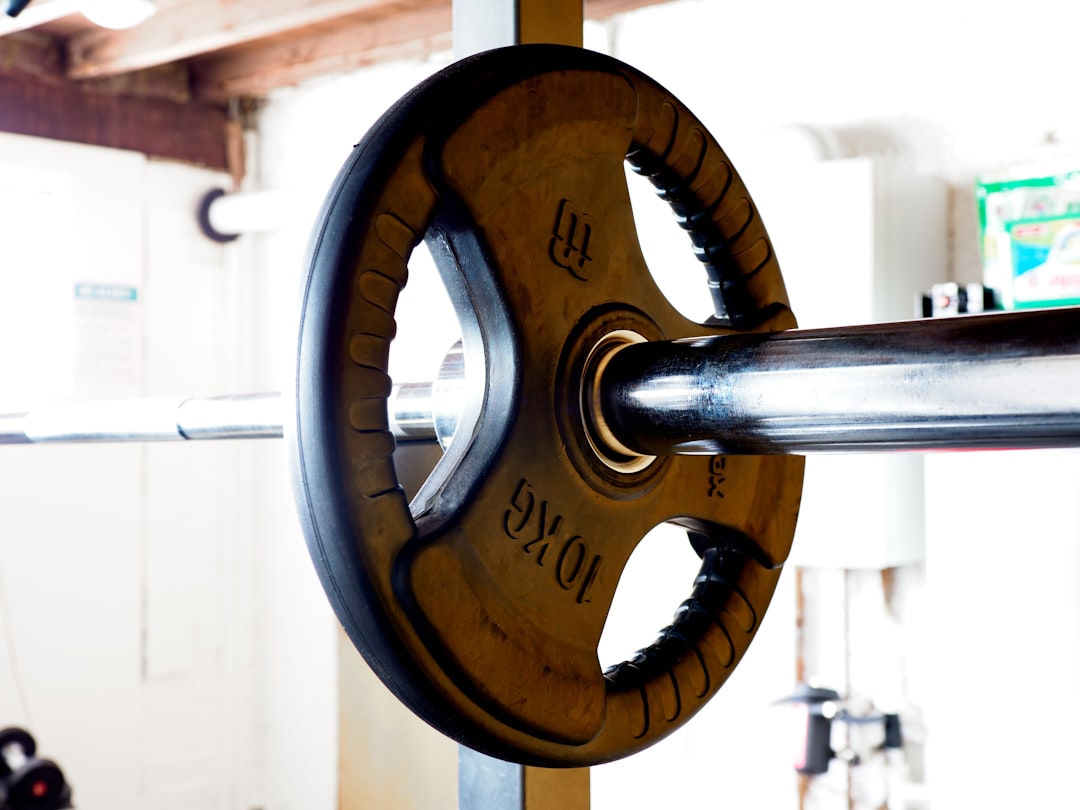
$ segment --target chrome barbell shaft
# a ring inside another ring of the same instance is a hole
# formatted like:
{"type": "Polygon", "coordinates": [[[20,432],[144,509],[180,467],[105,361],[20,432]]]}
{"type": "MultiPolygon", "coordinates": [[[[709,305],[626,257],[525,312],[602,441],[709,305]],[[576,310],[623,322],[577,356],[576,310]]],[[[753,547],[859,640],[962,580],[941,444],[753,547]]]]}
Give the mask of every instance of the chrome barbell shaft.
{"type": "MultiPolygon", "coordinates": [[[[94,401],[75,401],[47,404],[20,413],[0,414],[0,444],[144,442],[265,438],[281,438],[283,434],[281,393],[205,397],[166,397],[94,401]]],[[[399,442],[436,440],[431,383],[409,383],[394,387],[391,399],[391,431],[399,442]]]]}
{"type": "MultiPolygon", "coordinates": [[[[763,334],[753,333],[623,346],[608,360],[601,378],[593,383],[592,421],[601,426],[601,437],[615,452],[651,455],[682,453],[783,453],[1080,446],[1080,308],[763,334]]],[[[228,397],[179,397],[49,405],[19,414],[0,415],[0,443],[154,441],[281,437],[282,423],[280,393],[228,397]]],[[[435,441],[434,412],[448,409],[447,397],[439,399],[429,382],[395,385],[389,405],[389,426],[398,441],[435,441]]]]}
{"type": "Polygon", "coordinates": [[[243,438],[280,438],[282,434],[281,396],[277,393],[207,397],[164,397],[83,402],[75,401],[43,405],[22,413],[0,415],[0,444],[208,440],[243,438]]]}
{"type": "Polygon", "coordinates": [[[597,388],[599,413],[594,414],[612,448],[644,455],[684,453],[778,454],[853,451],[919,451],[948,449],[1080,447],[1080,312],[1079,308],[1012,313],[766,334],[752,333],[660,343],[627,344],[610,357],[597,388]]]}

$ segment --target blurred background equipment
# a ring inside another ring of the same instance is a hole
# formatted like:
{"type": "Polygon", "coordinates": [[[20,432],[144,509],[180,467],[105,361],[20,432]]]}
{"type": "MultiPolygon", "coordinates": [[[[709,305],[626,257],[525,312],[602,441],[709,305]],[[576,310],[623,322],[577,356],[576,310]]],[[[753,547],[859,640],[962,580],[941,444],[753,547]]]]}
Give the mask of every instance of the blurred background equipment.
{"type": "Polygon", "coordinates": [[[21,728],[12,727],[0,730],[0,810],[58,810],[71,807],[71,790],[60,768],[53,761],[36,757],[36,741],[30,733],[21,728]]]}

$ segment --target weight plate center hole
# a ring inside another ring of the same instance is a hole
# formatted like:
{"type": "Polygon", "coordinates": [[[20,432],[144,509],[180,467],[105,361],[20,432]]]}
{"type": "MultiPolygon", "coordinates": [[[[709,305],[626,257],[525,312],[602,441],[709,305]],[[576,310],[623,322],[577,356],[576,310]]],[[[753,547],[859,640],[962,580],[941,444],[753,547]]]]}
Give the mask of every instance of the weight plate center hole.
{"type": "Polygon", "coordinates": [[[612,433],[603,414],[600,386],[600,381],[604,371],[613,356],[628,345],[646,342],[646,338],[637,332],[621,328],[604,335],[589,351],[584,365],[580,389],[580,409],[585,435],[592,450],[601,461],[613,471],[625,474],[632,474],[644,470],[656,460],[656,456],[643,455],[626,448],[612,433]]]}

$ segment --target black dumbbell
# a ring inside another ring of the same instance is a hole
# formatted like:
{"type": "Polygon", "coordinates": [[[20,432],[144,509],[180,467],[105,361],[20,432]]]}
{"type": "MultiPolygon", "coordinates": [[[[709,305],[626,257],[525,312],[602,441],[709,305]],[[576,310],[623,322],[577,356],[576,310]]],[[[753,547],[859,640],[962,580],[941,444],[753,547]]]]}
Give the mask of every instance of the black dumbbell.
{"type": "Polygon", "coordinates": [[[70,807],[70,790],[60,769],[54,762],[36,757],[36,742],[28,732],[20,728],[7,728],[0,731],[0,810],[59,810],[70,807]]]}

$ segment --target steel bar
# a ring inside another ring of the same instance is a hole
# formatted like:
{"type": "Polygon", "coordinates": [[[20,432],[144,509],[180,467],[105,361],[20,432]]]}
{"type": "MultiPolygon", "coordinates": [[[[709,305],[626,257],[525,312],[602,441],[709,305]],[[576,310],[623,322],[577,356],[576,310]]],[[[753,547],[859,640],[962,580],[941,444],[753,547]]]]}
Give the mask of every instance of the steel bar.
{"type": "MultiPolygon", "coordinates": [[[[209,397],[176,397],[84,402],[74,401],[43,405],[22,413],[0,414],[0,444],[57,443],[98,443],[136,441],[165,441],[279,438],[283,435],[281,394],[277,393],[209,397]]],[[[432,400],[432,383],[410,383],[394,386],[390,401],[391,431],[398,442],[437,440],[435,425],[436,403],[432,400]]]]}
{"type": "Polygon", "coordinates": [[[149,398],[128,400],[56,403],[35,408],[27,412],[0,416],[0,444],[210,440],[244,438],[278,438],[282,436],[282,420],[280,394],[269,393],[238,396],[149,398]]]}
{"type": "MultiPolygon", "coordinates": [[[[608,359],[598,380],[584,382],[594,398],[586,405],[601,442],[617,453],[651,455],[682,453],[794,453],[1080,446],[1080,308],[762,334],[755,333],[620,346],[608,359]]],[[[63,403],[0,417],[0,443],[165,441],[281,437],[282,431],[280,394],[63,403]]],[[[447,363],[448,376],[434,383],[408,383],[394,386],[388,405],[390,428],[397,441],[446,441],[461,392],[462,369],[447,363]]]]}
{"type": "Polygon", "coordinates": [[[436,439],[435,428],[435,413],[437,408],[433,395],[433,384],[420,382],[397,385],[393,387],[389,412],[390,429],[398,441],[419,440],[432,440],[436,439]]]}
{"type": "Polygon", "coordinates": [[[595,417],[609,446],[624,452],[651,455],[682,453],[780,454],[849,451],[921,451],[947,449],[1080,447],[1080,308],[1021,312],[841,328],[713,337],[667,343],[635,344],[619,348],[609,360],[596,389],[595,417]]]}

